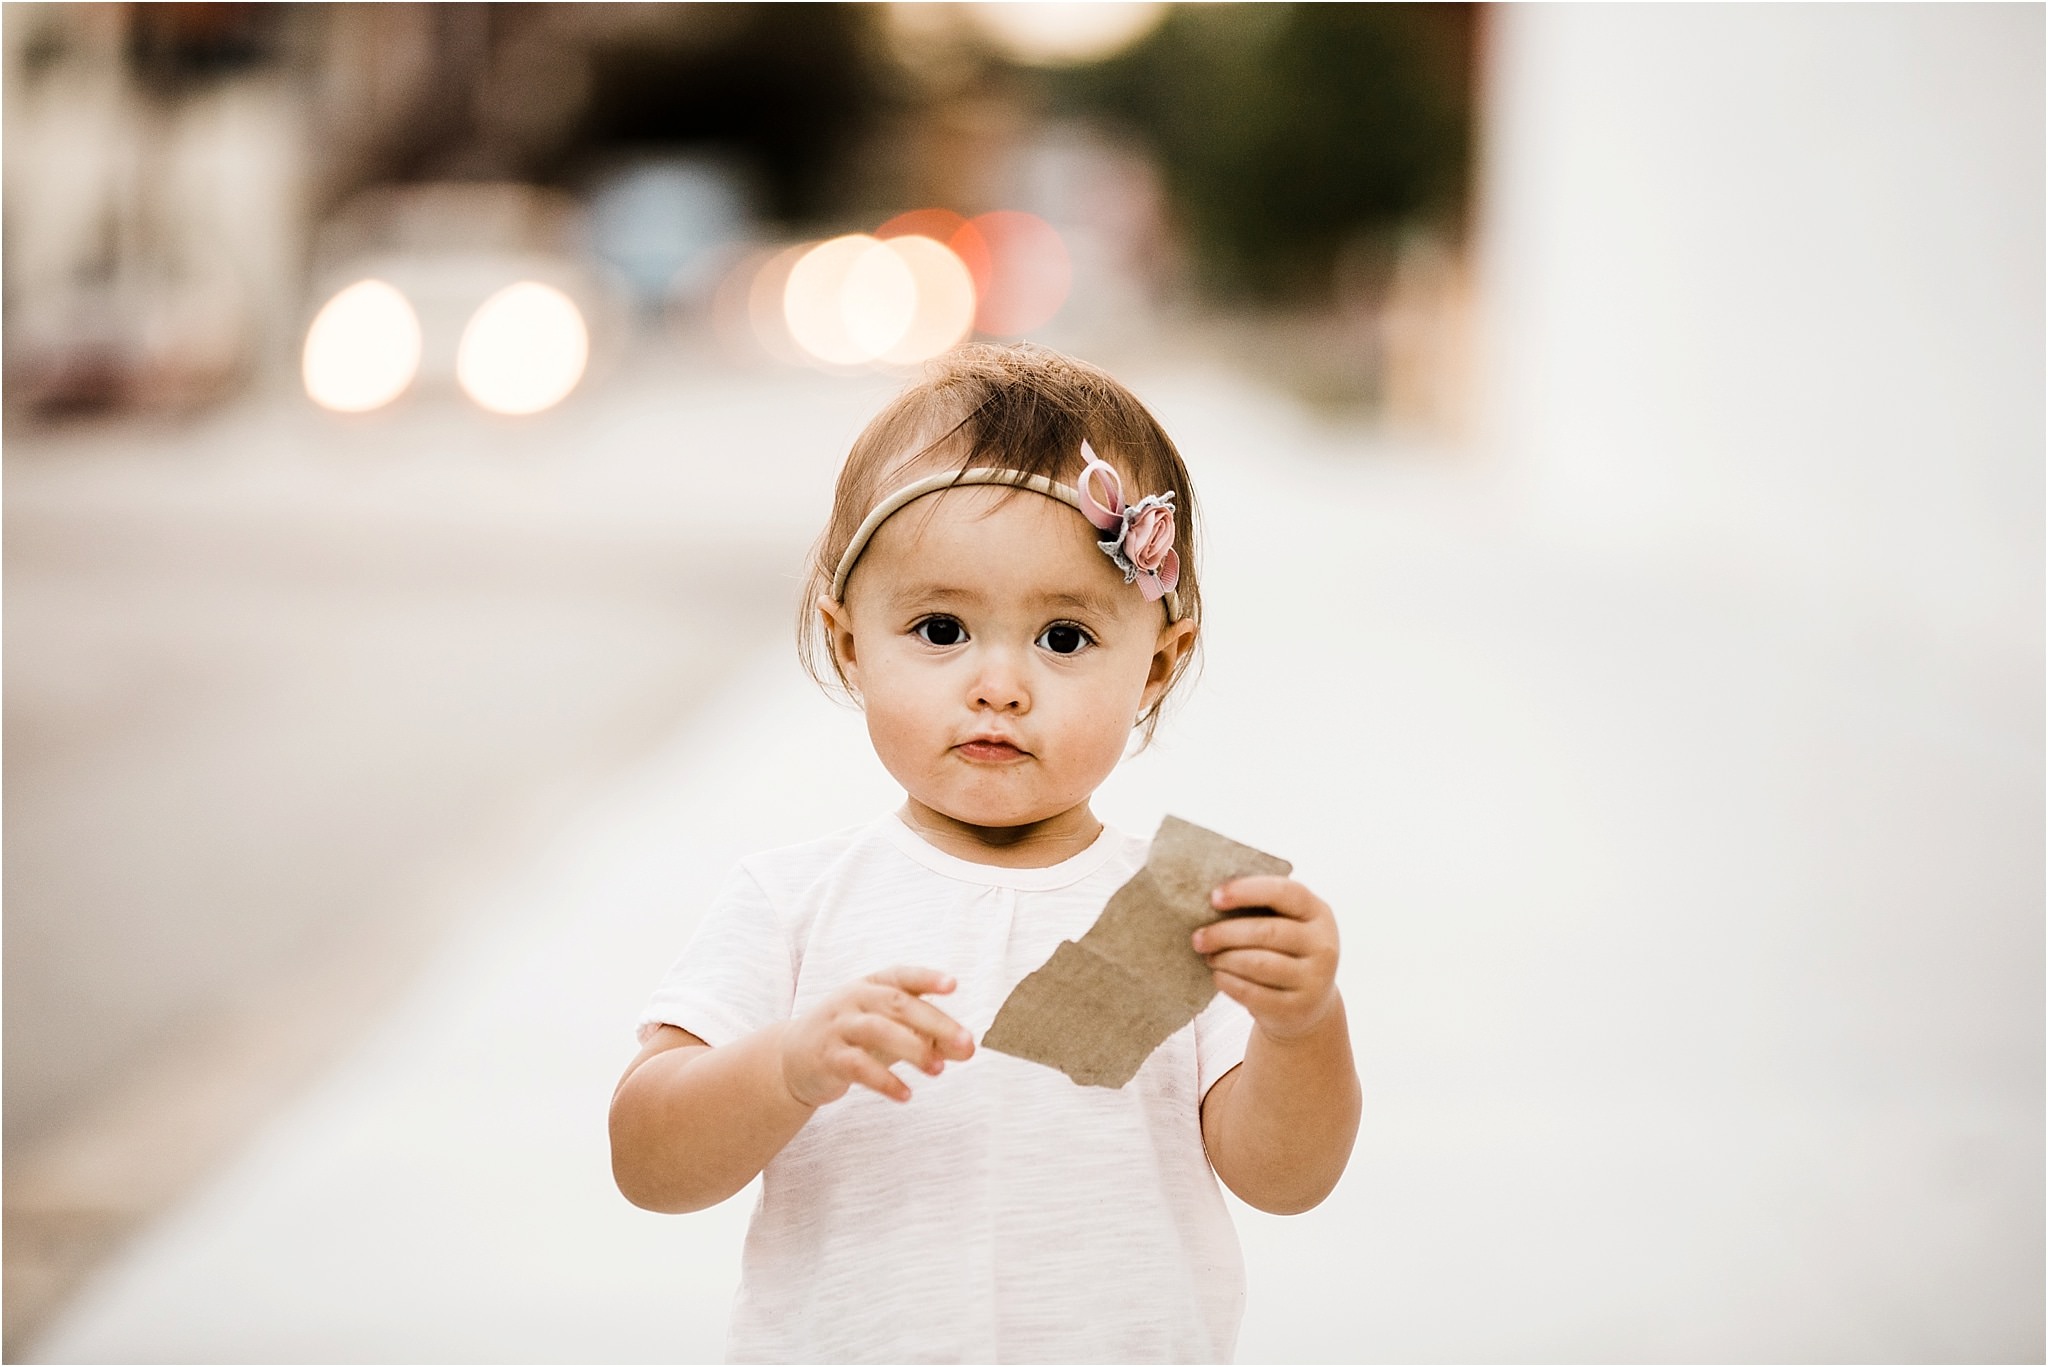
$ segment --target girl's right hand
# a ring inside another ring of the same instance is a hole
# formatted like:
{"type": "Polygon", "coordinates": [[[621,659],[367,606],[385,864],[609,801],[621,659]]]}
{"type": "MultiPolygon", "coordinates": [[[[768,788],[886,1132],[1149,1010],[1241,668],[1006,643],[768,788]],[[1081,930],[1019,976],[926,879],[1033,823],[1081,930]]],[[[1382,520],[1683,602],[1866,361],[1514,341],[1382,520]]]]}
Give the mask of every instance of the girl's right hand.
{"type": "Polygon", "coordinates": [[[896,1062],[908,1062],[934,1076],[942,1071],[945,1059],[964,1060],[974,1052],[972,1036],[953,1019],[920,998],[925,994],[944,994],[955,990],[952,977],[932,969],[901,966],[887,969],[838,989],[784,1030],[781,1054],[784,1079],[791,1095],[804,1106],[817,1107],[841,1098],[856,1082],[900,1103],[910,1100],[910,1088],[889,1070],[896,1062]]]}

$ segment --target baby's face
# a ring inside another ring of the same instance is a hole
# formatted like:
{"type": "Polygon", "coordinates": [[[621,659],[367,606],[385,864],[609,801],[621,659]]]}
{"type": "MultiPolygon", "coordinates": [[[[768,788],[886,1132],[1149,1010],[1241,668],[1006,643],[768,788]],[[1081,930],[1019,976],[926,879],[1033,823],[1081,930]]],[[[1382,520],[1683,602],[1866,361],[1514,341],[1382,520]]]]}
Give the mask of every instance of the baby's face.
{"type": "Polygon", "coordinates": [[[864,708],[872,742],[881,760],[914,801],[968,827],[1006,828],[1041,822],[1081,807],[1121,758],[1136,718],[1162,691],[1177,653],[1193,635],[1190,625],[1166,626],[1161,605],[1147,602],[1097,547],[1092,526],[1071,506],[1038,494],[980,486],[945,490],[913,503],[882,524],[851,575],[843,606],[826,608],[833,647],[864,708]]]}

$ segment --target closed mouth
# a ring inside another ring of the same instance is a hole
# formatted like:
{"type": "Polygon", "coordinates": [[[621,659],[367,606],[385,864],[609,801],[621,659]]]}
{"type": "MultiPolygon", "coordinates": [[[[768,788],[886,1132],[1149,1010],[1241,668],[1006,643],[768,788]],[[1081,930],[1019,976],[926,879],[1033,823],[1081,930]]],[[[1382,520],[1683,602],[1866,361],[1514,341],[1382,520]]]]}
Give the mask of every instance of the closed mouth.
{"type": "Polygon", "coordinates": [[[956,752],[971,760],[986,762],[1000,762],[1028,757],[1028,753],[1011,742],[995,738],[983,737],[964,742],[954,748],[956,752]]]}

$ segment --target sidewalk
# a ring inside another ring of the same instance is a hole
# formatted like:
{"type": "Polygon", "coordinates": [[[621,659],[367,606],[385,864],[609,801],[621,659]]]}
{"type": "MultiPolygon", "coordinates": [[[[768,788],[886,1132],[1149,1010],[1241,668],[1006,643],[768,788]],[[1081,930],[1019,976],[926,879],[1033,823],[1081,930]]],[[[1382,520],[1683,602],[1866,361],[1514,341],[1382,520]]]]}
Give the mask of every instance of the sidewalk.
{"type": "MultiPolygon", "coordinates": [[[[1252,1287],[1242,1360],[2016,1359],[2042,1352],[2040,661],[1995,642],[1941,644],[1732,583],[1592,560],[1519,530],[1474,475],[1397,452],[1353,452],[1290,409],[1225,385],[1143,386],[1195,469],[1209,522],[1207,671],[1157,747],[1118,772],[1097,807],[1114,824],[1146,830],[1168,809],[1285,856],[1339,910],[1346,936],[1343,981],[1369,1099],[1366,1126],[1345,1183],[1318,1211],[1285,1221],[1239,1210],[1252,1287]]],[[[557,835],[473,888],[464,917],[403,1002],[316,1088],[88,1287],[35,1354],[47,1361],[696,1361],[718,1359],[749,1197],[688,1218],[636,1212],[610,1186],[603,1117],[637,1008],[735,856],[869,817],[896,799],[852,715],[819,698],[779,646],[751,662],[688,724],[557,835]]]]}

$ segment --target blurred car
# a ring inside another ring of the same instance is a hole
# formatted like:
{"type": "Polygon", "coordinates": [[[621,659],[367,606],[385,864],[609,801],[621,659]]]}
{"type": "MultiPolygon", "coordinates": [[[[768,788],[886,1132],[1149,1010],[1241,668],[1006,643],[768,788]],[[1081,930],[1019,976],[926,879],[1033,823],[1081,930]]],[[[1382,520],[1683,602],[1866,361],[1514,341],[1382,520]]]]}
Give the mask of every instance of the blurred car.
{"type": "Polygon", "coordinates": [[[526,184],[461,182],[376,187],[355,197],[321,230],[309,282],[301,376],[313,401],[338,411],[367,411],[406,396],[466,395],[482,407],[507,415],[539,412],[561,401],[585,382],[589,366],[616,354],[631,325],[628,286],[587,254],[588,228],[584,209],[566,192],[526,184]]]}

